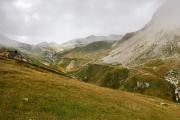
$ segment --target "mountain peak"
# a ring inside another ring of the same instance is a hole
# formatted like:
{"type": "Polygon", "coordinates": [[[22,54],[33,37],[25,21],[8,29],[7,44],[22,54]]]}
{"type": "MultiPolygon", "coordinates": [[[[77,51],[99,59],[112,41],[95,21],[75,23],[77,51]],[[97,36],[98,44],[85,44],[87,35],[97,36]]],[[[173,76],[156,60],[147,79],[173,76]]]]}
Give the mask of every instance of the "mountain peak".
{"type": "Polygon", "coordinates": [[[180,28],[180,14],[177,12],[180,11],[180,6],[179,8],[180,2],[180,0],[167,0],[157,11],[154,15],[152,20],[150,24],[154,26],[151,26],[157,29],[161,29],[170,30],[180,28]]]}
{"type": "Polygon", "coordinates": [[[178,12],[180,9],[179,4],[180,6],[180,0],[173,0],[171,1],[169,0],[163,4],[157,11],[152,18],[152,19],[148,25],[146,25],[146,27],[135,33],[127,39],[123,38],[121,44],[118,44],[118,47],[114,48],[111,52],[107,57],[103,58],[104,62],[109,63],[120,63],[124,65],[133,65],[138,63],[140,64],[146,62],[151,59],[160,58],[177,57],[180,55],[179,50],[180,52],[180,15],[178,12]]]}

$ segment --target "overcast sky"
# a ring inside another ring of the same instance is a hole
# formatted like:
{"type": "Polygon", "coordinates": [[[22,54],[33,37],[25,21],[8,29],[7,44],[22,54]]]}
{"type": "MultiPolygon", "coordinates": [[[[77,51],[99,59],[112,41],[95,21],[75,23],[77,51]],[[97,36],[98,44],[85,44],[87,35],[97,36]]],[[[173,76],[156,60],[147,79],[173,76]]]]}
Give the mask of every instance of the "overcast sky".
{"type": "Polygon", "coordinates": [[[95,35],[123,34],[140,29],[149,21],[154,13],[161,4],[163,0],[0,0],[0,32],[5,34],[14,39],[25,42],[35,44],[44,41],[61,43],[72,39],[84,37],[94,34],[95,35]]]}

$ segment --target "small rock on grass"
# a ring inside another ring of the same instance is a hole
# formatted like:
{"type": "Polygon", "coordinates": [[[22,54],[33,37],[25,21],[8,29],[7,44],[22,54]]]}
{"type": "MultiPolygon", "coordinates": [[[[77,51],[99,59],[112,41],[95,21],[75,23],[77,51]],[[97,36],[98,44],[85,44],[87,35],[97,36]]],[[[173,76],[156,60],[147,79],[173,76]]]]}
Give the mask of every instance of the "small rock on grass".
{"type": "Polygon", "coordinates": [[[28,102],[29,100],[29,98],[24,98],[22,99],[24,102],[28,102]]]}

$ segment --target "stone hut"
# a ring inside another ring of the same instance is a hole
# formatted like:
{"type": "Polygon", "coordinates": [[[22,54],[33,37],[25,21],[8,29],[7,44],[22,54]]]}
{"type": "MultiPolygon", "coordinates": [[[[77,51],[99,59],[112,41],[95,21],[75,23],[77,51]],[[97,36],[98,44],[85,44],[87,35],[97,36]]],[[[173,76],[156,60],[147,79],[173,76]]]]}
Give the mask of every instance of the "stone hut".
{"type": "Polygon", "coordinates": [[[8,58],[15,59],[22,60],[22,55],[16,50],[14,51],[9,51],[8,58]]]}

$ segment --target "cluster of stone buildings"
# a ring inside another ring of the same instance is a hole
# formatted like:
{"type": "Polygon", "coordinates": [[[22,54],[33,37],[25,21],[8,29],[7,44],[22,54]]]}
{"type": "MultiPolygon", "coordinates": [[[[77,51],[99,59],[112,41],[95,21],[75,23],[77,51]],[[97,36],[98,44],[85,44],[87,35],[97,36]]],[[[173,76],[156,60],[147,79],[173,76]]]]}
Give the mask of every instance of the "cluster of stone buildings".
{"type": "Polygon", "coordinates": [[[0,51],[0,56],[6,57],[12,59],[23,60],[23,58],[21,54],[21,53],[16,50],[12,51],[0,51]]]}

